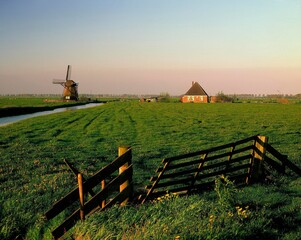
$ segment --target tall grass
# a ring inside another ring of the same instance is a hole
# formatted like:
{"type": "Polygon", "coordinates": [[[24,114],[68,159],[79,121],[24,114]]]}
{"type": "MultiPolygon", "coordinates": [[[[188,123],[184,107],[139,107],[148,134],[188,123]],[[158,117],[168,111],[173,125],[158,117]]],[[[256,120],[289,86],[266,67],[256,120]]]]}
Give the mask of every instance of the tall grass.
{"type": "Polygon", "coordinates": [[[105,212],[97,213],[90,217],[84,222],[79,222],[71,235],[75,238],[88,239],[183,239],[296,239],[300,239],[300,189],[294,189],[294,186],[300,185],[300,179],[289,183],[286,189],[291,192],[285,196],[279,196],[284,189],[280,187],[273,186],[265,187],[257,185],[243,189],[236,189],[230,181],[225,178],[217,178],[215,186],[215,192],[183,197],[179,197],[176,195],[169,194],[145,205],[139,206],[115,207],[105,212]],[[295,196],[299,194],[299,198],[295,196]]]}
{"type": "MultiPolygon", "coordinates": [[[[300,166],[301,153],[300,148],[301,132],[300,128],[301,104],[195,104],[161,103],[116,102],[89,109],[73,111],[38,117],[20,122],[0,128],[0,239],[10,239],[28,234],[34,235],[38,233],[42,235],[60,221],[58,219],[46,224],[41,217],[54,201],[58,200],[76,186],[76,179],[63,163],[64,157],[73,164],[86,176],[91,175],[114,159],[117,155],[117,148],[121,145],[129,145],[133,147],[134,181],[136,190],[142,189],[163,158],[175,155],[207,148],[257,134],[269,136],[269,141],[275,148],[288,155],[289,159],[300,166]],[[37,231],[35,225],[42,226],[42,230],[37,231]]],[[[64,212],[59,218],[63,220],[64,212]]]]}

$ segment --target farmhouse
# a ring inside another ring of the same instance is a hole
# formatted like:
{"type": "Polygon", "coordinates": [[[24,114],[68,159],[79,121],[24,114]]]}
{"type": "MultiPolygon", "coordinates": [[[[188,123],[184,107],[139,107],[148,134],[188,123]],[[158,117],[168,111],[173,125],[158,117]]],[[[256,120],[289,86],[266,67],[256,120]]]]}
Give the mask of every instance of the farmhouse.
{"type": "Polygon", "coordinates": [[[198,82],[194,82],[193,80],[191,88],[181,97],[181,102],[184,103],[190,102],[197,103],[208,103],[209,101],[209,97],[208,95],[198,82]]]}

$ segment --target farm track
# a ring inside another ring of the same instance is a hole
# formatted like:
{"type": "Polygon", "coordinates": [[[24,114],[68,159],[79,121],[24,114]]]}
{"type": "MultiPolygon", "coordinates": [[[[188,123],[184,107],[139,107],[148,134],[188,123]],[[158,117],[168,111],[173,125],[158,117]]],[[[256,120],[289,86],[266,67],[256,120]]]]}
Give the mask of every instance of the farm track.
{"type": "Polygon", "coordinates": [[[95,124],[96,123],[96,119],[100,118],[98,117],[100,116],[96,116],[91,119],[89,119],[89,121],[85,124],[84,124],[83,129],[85,132],[88,128],[89,127],[95,124]]]}

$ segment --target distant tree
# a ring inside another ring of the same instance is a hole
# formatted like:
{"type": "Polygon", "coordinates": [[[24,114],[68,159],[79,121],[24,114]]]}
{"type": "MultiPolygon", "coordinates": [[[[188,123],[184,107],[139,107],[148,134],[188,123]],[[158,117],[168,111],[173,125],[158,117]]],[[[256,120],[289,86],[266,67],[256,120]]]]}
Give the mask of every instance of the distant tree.
{"type": "Polygon", "coordinates": [[[217,98],[219,102],[233,102],[234,98],[229,96],[225,94],[221,91],[221,93],[220,91],[217,95],[217,98]]]}
{"type": "Polygon", "coordinates": [[[170,102],[171,100],[170,94],[166,92],[162,92],[161,94],[160,92],[159,102],[170,102]]]}

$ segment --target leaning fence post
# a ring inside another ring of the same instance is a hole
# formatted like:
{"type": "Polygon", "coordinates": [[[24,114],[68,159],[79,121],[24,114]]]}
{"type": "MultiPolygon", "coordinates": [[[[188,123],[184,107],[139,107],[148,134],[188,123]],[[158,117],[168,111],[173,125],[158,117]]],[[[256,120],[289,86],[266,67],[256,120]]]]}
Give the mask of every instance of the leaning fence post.
{"type": "Polygon", "coordinates": [[[80,208],[80,219],[83,220],[85,219],[84,208],[84,200],[83,185],[83,178],[81,173],[78,173],[78,182],[79,192],[80,208]]]}
{"type": "MultiPolygon", "coordinates": [[[[123,155],[130,147],[128,146],[120,146],[118,149],[118,155],[119,157],[123,155]]],[[[128,167],[131,163],[131,156],[126,163],[122,166],[119,169],[119,174],[120,174],[128,168],[128,167]]],[[[124,189],[130,185],[130,181],[128,180],[125,181],[125,182],[120,185],[120,191],[121,193],[124,189]]],[[[127,198],[119,205],[123,206],[126,205],[127,201],[128,203],[129,198],[127,198]]]]}
{"type": "Polygon", "coordinates": [[[254,147],[253,156],[253,163],[251,181],[253,182],[257,182],[261,180],[262,180],[263,174],[263,163],[265,155],[266,149],[266,145],[268,141],[268,138],[265,136],[257,136],[254,147]]]}

